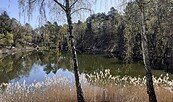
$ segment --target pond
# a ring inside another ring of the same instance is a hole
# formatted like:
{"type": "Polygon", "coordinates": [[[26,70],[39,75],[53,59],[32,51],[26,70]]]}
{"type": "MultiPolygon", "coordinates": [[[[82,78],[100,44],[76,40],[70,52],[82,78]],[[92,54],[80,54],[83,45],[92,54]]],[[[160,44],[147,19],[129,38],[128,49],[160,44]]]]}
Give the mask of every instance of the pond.
{"type": "MultiPolygon", "coordinates": [[[[0,85],[1,83],[18,82],[22,83],[25,79],[26,83],[26,84],[30,84],[34,82],[43,81],[44,81],[46,77],[53,77],[54,75],[61,76],[59,75],[64,76],[74,80],[73,70],[72,65],[71,57],[70,53],[63,53],[65,52],[60,53],[55,51],[35,51],[31,52],[25,52],[11,55],[5,56],[0,59],[0,85]]],[[[91,54],[78,54],[79,67],[79,71],[80,75],[83,75],[95,73],[108,69],[110,70],[110,74],[113,76],[121,75],[122,76],[126,75],[135,77],[136,76],[144,76],[145,72],[144,67],[142,63],[136,63],[125,65],[123,65],[120,61],[115,58],[108,58],[106,54],[95,54],[97,55],[91,54]]],[[[153,70],[154,75],[156,76],[160,76],[160,74],[166,74],[166,72],[157,70],[153,70]]]]}

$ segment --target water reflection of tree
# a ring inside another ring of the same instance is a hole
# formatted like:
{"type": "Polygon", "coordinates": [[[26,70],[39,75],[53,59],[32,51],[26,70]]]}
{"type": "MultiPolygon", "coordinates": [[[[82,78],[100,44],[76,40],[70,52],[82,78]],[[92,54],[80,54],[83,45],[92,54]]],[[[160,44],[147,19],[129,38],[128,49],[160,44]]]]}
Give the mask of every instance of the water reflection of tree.
{"type": "MultiPolygon", "coordinates": [[[[133,75],[133,73],[136,74],[135,72],[137,71],[133,70],[133,71],[129,69],[131,67],[129,66],[125,66],[121,63],[119,63],[117,59],[117,62],[115,58],[107,58],[103,57],[106,55],[93,55],[87,54],[83,54],[78,56],[79,58],[78,57],[79,61],[79,67],[82,69],[78,70],[82,73],[84,73],[91,74],[95,72],[99,72],[105,70],[105,69],[109,69],[111,70],[111,74],[115,76],[118,75],[124,75],[128,74],[133,75]]],[[[143,69],[143,66],[138,65],[134,64],[136,65],[132,67],[142,67],[143,69]]],[[[138,68],[139,70],[142,68],[138,68]]]]}
{"type": "Polygon", "coordinates": [[[47,65],[44,67],[44,71],[47,73],[45,74],[49,74],[51,72],[53,72],[55,75],[57,71],[59,69],[65,69],[63,70],[70,68],[70,66],[69,61],[70,61],[69,59],[70,55],[69,57],[67,53],[52,52],[45,52],[44,56],[42,58],[42,64],[47,65]]]}
{"type": "MultiPolygon", "coordinates": [[[[34,64],[38,65],[43,66],[43,70],[44,70],[46,74],[52,73],[56,73],[58,69],[73,71],[73,68],[71,67],[70,58],[70,53],[63,53],[65,52],[60,53],[56,51],[38,51],[40,52],[35,51],[33,52],[21,53],[4,57],[2,58],[4,59],[0,59],[0,84],[3,82],[8,82],[11,80],[15,79],[16,81],[23,77],[25,77],[29,76],[29,73],[33,67],[34,64]]],[[[110,73],[112,76],[123,75],[121,76],[125,75],[136,76],[137,72],[142,76],[143,75],[145,75],[144,71],[140,69],[143,69],[143,65],[137,64],[131,64],[130,68],[126,66],[124,66],[120,63],[115,63],[115,59],[111,58],[104,58],[103,55],[97,55],[79,54],[78,58],[79,60],[79,65],[80,69],[79,71],[80,73],[89,74],[97,73],[98,72],[103,71],[106,69],[110,69],[110,73]]],[[[34,67],[37,68],[41,68],[39,67],[34,67]]]]}
{"type": "Polygon", "coordinates": [[[69,58],[70,56],[66,53],[61,53],[53,51],[44,51],[36,52],[38,51],[35,51],[31,52],[25,52],[12,55],[9,55],[0,59],[0,84],[5,83],[7,83],[11,81],[12,80],[16,80],[17,82],[20,78],[29,76],[29,72],[31,71],[33,65],[35,64],[43,66],[45,66],[43,70],[48,74],[51,72],[56,73],[58,69],[61,69],[59,68],[66,70],[64,69],[70,68],[69,58]]]}
{"type": "Polygon", "coordinates": [[[1,85],[4,81],[4,83],[8,83],[10,80],[14,79],[18,80],[16,79],[19,79],[24,76],[28,76],[31,69],[32,63],[33,63],[31,59],[29,58],[24,58],[23,55],[24,57],[26,53],[18,53],[20,54],[10,55],[9,55],[0,59],[0,83],[1,85]]]}

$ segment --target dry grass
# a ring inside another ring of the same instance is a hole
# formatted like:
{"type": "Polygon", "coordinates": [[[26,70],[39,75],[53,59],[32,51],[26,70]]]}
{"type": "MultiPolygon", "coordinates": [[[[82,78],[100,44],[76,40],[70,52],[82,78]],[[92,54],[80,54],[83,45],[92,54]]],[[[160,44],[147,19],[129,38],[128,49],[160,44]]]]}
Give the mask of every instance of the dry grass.
{"type": "MultiPolygon", "coordinates": [[[[90,90],[89,92],[85,90],[85,97],[87,102],[148,102],[148,98],[145,87],[131,86],[125,87],[112,86],[108,87],[104,89],[97,89],[91,88],[91,87],[86,90],[90,90]]],[[[169,91],[163,88],[159,87],[157,87],[156,91],[158,102],[173,102],[173,93],[172,93],[169,91]]]]}
{"type": "MultiPolygon", "coordinates": [[[[114,77],[114,78],[108,74],[101,72],[102,73],[97,73],[94,78],[94,75],[87,75],[87,81],[88,81],[93,84],[86,83],[86,78],[82,85],[86,101],[87,102],[148,102],[148,97],[146,91],[146,87],[144,83],[145,82],[145,78],[134,78],[126,76],[127,77],[114,77]],[[104,85],[97,85],[97,83],[101,84],[102,83],[104,85]],[[113,80],[108,80],[107,78],[111,79],[113,80]],[[100,79],[101,80],[96,80],[96,79],[100,79]],[[103,73],[105,74],[100,74],[103,73]]],[[[25,84],[25,82],[22,84],[17,83],[13,84],[3,84],[6,86],[6,90],[2,93],[0,95],[0,102],[77,102],[76,95],[76,90],[72,82],[65,78],[59,77],[54,77],[53,79],[47,78],[45,82],[39,82],[34,84],[28,85],[25,84]]],[[[161,77],[163,78],[154,78],[156,94],[157,96],[158,102],[173,102],[173,93],[169,90],[164,87],[172,87],[172,81],[167,80],[170,78],[166,77],[161,77]]],[[[109,71],[105,72],[109,74],[109,71]]]]}
{"type": "MultiPolygon", "coordinates": [[[[148,98],[145,87],[130,86],[126,87],[111,86],[104,89],[97,87],[91,86],[87,86],[83,88],[85,96],[86,102],[148,102],[148,98]]],[[[33,92],[25,93],[25,92],[13,94],[3,94],[3,101],[0,102],[77,102],[76,97],[76,93],[74,89],[72,90],[64,86],[62,87],[58,86],[54,86],[46,90],[40,90],[33,92]]],[[[157,86],[156,91],[158,102],[173,102],[173,93],[172,93],[164,88],[160,87],[158,87],[157,86]]]]}

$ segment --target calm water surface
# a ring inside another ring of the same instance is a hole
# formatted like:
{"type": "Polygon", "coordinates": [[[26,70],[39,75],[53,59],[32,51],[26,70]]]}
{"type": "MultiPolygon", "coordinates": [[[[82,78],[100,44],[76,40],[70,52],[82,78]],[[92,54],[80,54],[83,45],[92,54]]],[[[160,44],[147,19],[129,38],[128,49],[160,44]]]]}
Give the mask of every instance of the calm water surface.
{"type": "MultiPolygon", "coordinates": [[[[40,81],[44,81],[46,77],[53,77],[54,75],[63,76],[64,76],[73,80],[74,80],[73,69],[71,64],[72,64],[71,60],[70,53],[58,53],[55,51],[49,51],[39,52],[35,51],[33,52],[21,53],[5,56],[1,58],[0,59],[0,84],[4,82],[6,83],[11,82],[15,82],[19,81],[21,83],[25,80],[27,84],[31,84],[31,83],[40,81]]],[[[80,75],[91,74],[95,72],[98,72],[103,71],[106,69],[110,69],[111,75],[113,76],[120,75],[125,76],[123,75],[136,76],[141,76],[141,77],[145,75],[145,71],[143,65],[139,63],[132,64],[126,65],[126,66],[122,64],[115,58],[111,58],[105,57],[108,55],[102,54],[97,55],[85,54],[78,54],[79,67],[79,71],[80,75]]],[[[159,76],[161,75],[159,74],[167,74],[163,71],[153,70],[154,75],[159,76]]]]}

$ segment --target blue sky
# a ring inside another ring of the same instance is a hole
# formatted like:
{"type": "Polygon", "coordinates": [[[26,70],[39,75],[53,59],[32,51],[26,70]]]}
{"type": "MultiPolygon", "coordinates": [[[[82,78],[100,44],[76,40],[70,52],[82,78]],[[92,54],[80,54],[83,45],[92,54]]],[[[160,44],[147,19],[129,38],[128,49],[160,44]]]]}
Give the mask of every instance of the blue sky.
{"type": "MultiPolygon", "coordinates": [[[[20,21],[21,24],[24,24],[28,22],[30,23],[33,28],[36,28],[37,27],[39,23],[37,22],[39,22],[38,15],[39,14],[38,11],[35,11],[33,15],[31,20],[29,22],[27,18],[28,17],[24,17],[24,15],[23,15],[19,17],[19,7],[18,0],[0,0],[0,11],[5,11],[3,10],[7,11],[7,12],[11,18],[15,18],[19,21],[20,21]]],[[[93,6],[94,13],[102,12],[106,12],[107,13],[110,9],[110,7],[114,7],[118,9],[121,9],[118,7],[119,3],[118,1],[120,0],[106,0],[106,3],[105,0],[97,0],[96,4],[94,5],[93,6]]],[[[88,17],[83,17],[83,20],[87,18],[88,17]]]]}
{"type": "MultiPolygon", "coordinates": [[[[18,22],[19,20],[21,24],[30,23],[32,27],[34,27],[35,28],[38,24],[35,23],[38,22],[37,16],[35,15],[33,15],[33,19],[29,21],[28,21],[27,17],[24,17],[24,15],[19,16],[19,7],[18,0],[0,0],[0,11],[5,11],[3,10],[7,11],[7,12],[10,17],[10,18],[14,18],[18,20],[18,22]]],[[[38,12],[37,13],[38,15],[38,12]]]]}

